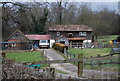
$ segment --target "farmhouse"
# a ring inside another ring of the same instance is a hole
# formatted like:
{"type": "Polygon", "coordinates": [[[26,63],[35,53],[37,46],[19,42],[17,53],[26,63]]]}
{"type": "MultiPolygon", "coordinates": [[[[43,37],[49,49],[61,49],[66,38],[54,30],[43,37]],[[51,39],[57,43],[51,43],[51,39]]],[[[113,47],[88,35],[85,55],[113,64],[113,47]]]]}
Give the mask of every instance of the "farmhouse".
{"type": "Polygon", "coordinates": [[[32,44],[29,40],[24,34],[24,33],[17,29],[7,40],[7,42],[3,42],[5,46],[6,47],[8,47],[5,49],[9,49],[20,50],[25,50],[26,48],[26,50],[30,49],[30,48],[32,44]]]}
{"type": "Polygon", "coordinates": [[[53,39],[57,42],[64,43],[65,44],[76,43],[91,42],[92,42],[92,33],[93,29],[91,27],[84,25],[56,25],[49,27],[49,34],[51,37],[51,39],[53,39]]]}
{"type": "Polygon", "coordinates": [[[44,47],[49,48],[50,46],[49,42],[50,44],[50,36],[48,35],[25,35],[29,40],[33,41],[33,46],[40,48],[44,47]]]}

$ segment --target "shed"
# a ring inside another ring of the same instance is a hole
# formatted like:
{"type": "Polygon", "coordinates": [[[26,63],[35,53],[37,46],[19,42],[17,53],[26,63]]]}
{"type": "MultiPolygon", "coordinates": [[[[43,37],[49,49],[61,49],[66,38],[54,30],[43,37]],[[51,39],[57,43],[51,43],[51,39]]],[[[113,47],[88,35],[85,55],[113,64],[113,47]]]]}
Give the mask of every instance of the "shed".
{"type": "Polygon", "coordinates": [[[25,48],[29,48],[31,45],[32,44],[29,39],[25,36],[23,32],[17,29],[12,35],[8,38],[6,43],[4,43],[6,42],[2,43],[6,45],[6,49],[13,50],[11,49],[16,50],[29,50],[25,48]]]}

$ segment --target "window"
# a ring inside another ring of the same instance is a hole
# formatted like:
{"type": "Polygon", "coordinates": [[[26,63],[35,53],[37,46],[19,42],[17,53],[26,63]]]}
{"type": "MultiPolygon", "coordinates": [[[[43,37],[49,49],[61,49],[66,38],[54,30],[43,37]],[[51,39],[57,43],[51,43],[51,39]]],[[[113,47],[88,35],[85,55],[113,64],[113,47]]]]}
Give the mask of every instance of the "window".
{"type": "Polygon", "coordinates": [[[68,36],[71,37],[73,36],[73,33],[68,33],[68,36]]]}
{"type": "Polygon", "coordinates": [[[13,47],[17,46],[15,45],[17,44],[12,44],[13,47]]]}
{"type": "Polygon", "coordinates": [[[60,32],[57,32],[57,36],[60,36],[60,32]]]}
{"type": "Polygon", "coordinates": [[[82,36],[86,36],[88,34],[85,32],[79,32],[79,35],[82,36]]]}
{"type": "Polygon", "coordinates": [[[85,32],[83,32],[83,35],[86,36],[88,34],[85,32]]]}
{"type": "Polygon", "coordinates": [[[40,40],[41,43],[46,43],[48,41],[44,40],[40,40]]]}
{"type": "Polygon", "coordinates": [[[79,35],[82,36],[82,32],[79,32],[79,35]]]}

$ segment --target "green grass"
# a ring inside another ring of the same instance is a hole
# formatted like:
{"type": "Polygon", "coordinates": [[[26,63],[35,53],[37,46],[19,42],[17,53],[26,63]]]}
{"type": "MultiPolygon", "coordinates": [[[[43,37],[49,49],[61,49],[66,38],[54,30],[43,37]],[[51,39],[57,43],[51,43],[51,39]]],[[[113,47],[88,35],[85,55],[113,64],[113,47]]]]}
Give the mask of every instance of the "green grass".
{"type": "Polygon", "coordinates": [[[33,52],[17,52],[11,53],[7,53],[6,58],[9,59],[14,59],[15,57],[15,61],[18,62],[29,62],[42,61],[43,59],[41,55],[41,52],[35,51],[33,52]]]}
{"type": "Polygon", "coordinates": [[[101,42],[107,42],[111,40],[117,39],[118,35],[109,35],[107,36],[102,36],[98,37],[98,41],[101,42]]]}
{"type": "Polygon", "coordinates": [[[99,53],[101,56],[109,54],[111,49],[113,48],[88,48],[84,49],[74,48],[70,48],[68,51],[72,54],[81,54],[82,52],[84,58],[85,57],[92,57],[90,56],[96,57],[99,53]]]}
{"type": "MultiPolygon", "coordinates": [[[[72,55],[74,54],[78,55],[76,54],[81,54],[82,52],[84,58],[85,57],[92,57],[90,56],[95,57],[99,54],[102,56],[105,55],[109,54],[109,53],[112,48],[88,48],[84,49],[74,48],[70,48],[69,51],[72,55]]],[[[119,65],[117,64],[107,64],[103,65],[100,66],[98,65],[93,65],[93,68],[90,66],[92,65],[85,65],[84,68],[85,69],[94,69],[99,70],[103,69],[107,71],[112,71],[117,72],[118,70],[119,65]]],[[[103,60],[100,62],[109,62],[112,60],[103,60]]],[[[113,62],[118,62],[118,59],[114,59],[113,62]]],[[[99,61],[92,61],[92,63],[96,63],[99,61]]],[[[75,63],[73,63],[71,64],[77,65],[76,61],[75,63]]],[[[87,61],[89,62],[84,62],[87,63],[91,63],[91,61],[87,61]]],[[[115,55],[113,56],[117,56],[119,55],[115,55]]],[[[74,57],[77,58],[79,57],[74,57]]]]}

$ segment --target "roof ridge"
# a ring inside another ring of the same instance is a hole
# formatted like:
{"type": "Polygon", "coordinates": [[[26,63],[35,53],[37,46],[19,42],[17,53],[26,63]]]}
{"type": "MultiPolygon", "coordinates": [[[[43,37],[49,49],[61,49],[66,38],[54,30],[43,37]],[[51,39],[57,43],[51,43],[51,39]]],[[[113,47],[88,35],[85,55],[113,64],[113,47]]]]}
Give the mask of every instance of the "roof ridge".
{"type": "Polygon", "coordinates": [[[52,25],[54,26],[50,26],[49,29],[49,30],[54,31],[93,31],[92,27],[85,25],[52,25]]]}
{"type": "Polygon", "coordinates": [[[18,29],[16,29],[10,36],[10,38],[9,36],[7,40],[9,40],[16,32],[20,32],[24,37],[25,39],[29,40],[25,35],[23,32],[18,29]]]}

